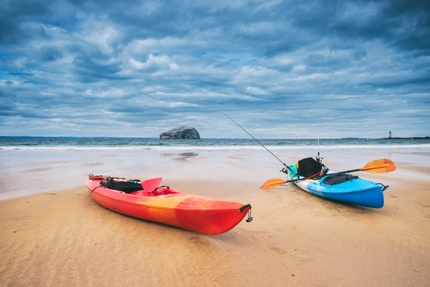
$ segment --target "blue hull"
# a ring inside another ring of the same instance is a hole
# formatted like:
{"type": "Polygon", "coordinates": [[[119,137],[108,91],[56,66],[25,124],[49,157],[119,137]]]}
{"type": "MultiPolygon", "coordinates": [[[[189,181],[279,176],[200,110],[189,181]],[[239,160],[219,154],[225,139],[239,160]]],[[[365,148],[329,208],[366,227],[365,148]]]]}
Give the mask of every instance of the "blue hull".
{"type": "MultiPolygon", "coordinates": [[[[372,208],[381,208],[384,204],[384,185],[356,177],[350,180],[337,184],[329,185],[324,183],[324,179],[328,176],[325,176],[319,179],[311,179],[298,181],[294,183],[302,189],[314,195],[325,199],[347,203],[372,208]]],[[[298,179],[293,172],[292,179],[298,179]]]]}

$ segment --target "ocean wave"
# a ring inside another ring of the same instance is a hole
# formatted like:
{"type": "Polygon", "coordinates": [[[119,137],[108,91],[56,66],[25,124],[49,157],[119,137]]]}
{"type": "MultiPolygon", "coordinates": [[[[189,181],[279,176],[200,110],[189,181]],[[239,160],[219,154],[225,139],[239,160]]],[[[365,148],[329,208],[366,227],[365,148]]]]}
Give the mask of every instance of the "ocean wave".
{"type": "MultiPolygon", "coordinates": [[[[113,151],[117,150],[130,151],[142,151],[149,150],[158,151],[181,150],[212,150],[216,151],[229,150],[258,150],[265,149],[261,146],[251,145],[231,145],[209,146],[179,146],[181,145],[173,146],[165,145],[153,146],[155,145],[147,146],[139,145],[126,146],[122,145],[112,146],[67,146],[63,145],[53,146],[25,146],[21,145],[19,146],[0,146],[0,151],[68,151],[66,150],[75,151],[113,151]]],[[[430,144],[404,144],[400,145],[329,145],[319,146],[305,145],[283,146],[280,145],[276,146],[267,146],[265,147],[271,150],[322,150],[345,149],[364,149],[368,150],[377,149],[430,149],[430,144]]]]}
{"type": "Polygon", "coordinates": [[[6,151],[33,150],[185,150],[257,150],[263,148],[262,144],[269,149],[277,150],[284,149],[288,150],[307,149],[359,149],[414,148],[421,148],[428,149],[430,146],[430,139],[419,140],[413,139],[365,139],[358,138],[336,139],[320,139],[319,141],[315,139],[262,139],[257,142],[253,139],[221,139],[181,140],[163,140],[156,138],[102,138],[96,137],[92,138],[68,137],[0,137],[0,150],[6,151]]]}

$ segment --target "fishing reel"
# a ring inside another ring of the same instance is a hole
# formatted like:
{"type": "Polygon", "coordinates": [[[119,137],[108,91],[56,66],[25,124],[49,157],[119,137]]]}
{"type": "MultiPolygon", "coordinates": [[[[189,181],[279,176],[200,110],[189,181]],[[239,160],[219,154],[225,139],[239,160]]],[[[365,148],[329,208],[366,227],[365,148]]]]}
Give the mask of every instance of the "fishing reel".
{"type": "Polygon", "coordinates": [[[318,154],[316,158],[316,160],[321,166],[321,170],[320,175],[322,176],[328,173],[329,169],[322,163],[323,158],[321,157],[319,151],[318,154]]]}
{"type": "Polygon", "coordinates": [[[316,161],[322,164],[322,162],[323,158],[321,157],[319,151],[316,158],[316,161]]]}
{"type": "Polygon", "coordinates": [[[279,171],[288,175],[288,168],[284,167],[286,168],[283,168],[279,171]]]}

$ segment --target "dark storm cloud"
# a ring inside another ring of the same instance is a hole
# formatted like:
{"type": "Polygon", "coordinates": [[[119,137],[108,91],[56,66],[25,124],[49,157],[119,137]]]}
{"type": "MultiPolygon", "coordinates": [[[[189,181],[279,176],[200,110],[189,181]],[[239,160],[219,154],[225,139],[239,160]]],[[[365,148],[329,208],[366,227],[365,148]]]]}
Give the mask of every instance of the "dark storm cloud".
{"type": "Polygon", "coordinates": [[[305,1],[173,1],[0,1],[0,83],[2,135],[94,135],[94,131],[88,132],[88,127],[100,124],[128,127],[118,130],[117,136],[136,135],[157,137],[160,131],[182,124],[199,124],[198,128],[205,137],[240,136],[220,112],[226,112],[261,137],[313,137],[310,132],[319,120],[323,137],[341,137],[352,136],[375,137],[385,136],[388,130],[394,130],[399,135],[427,135],[429,130],[430,50],[430,4],[425,1],[305,1]],[[218,126],[231,127],[219,134],[218,126]]]}

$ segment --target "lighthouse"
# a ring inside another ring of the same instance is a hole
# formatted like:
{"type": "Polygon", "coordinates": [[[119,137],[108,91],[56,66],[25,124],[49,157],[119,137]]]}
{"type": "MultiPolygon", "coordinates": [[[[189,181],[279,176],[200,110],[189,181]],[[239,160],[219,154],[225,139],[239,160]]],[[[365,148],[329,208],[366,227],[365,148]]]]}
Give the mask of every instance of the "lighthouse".
{"type": "Polygon", "coordinates": [[[389,133],[389,137],[391,140],[392,136],[392,133],[390,129],[389,133]]]}

